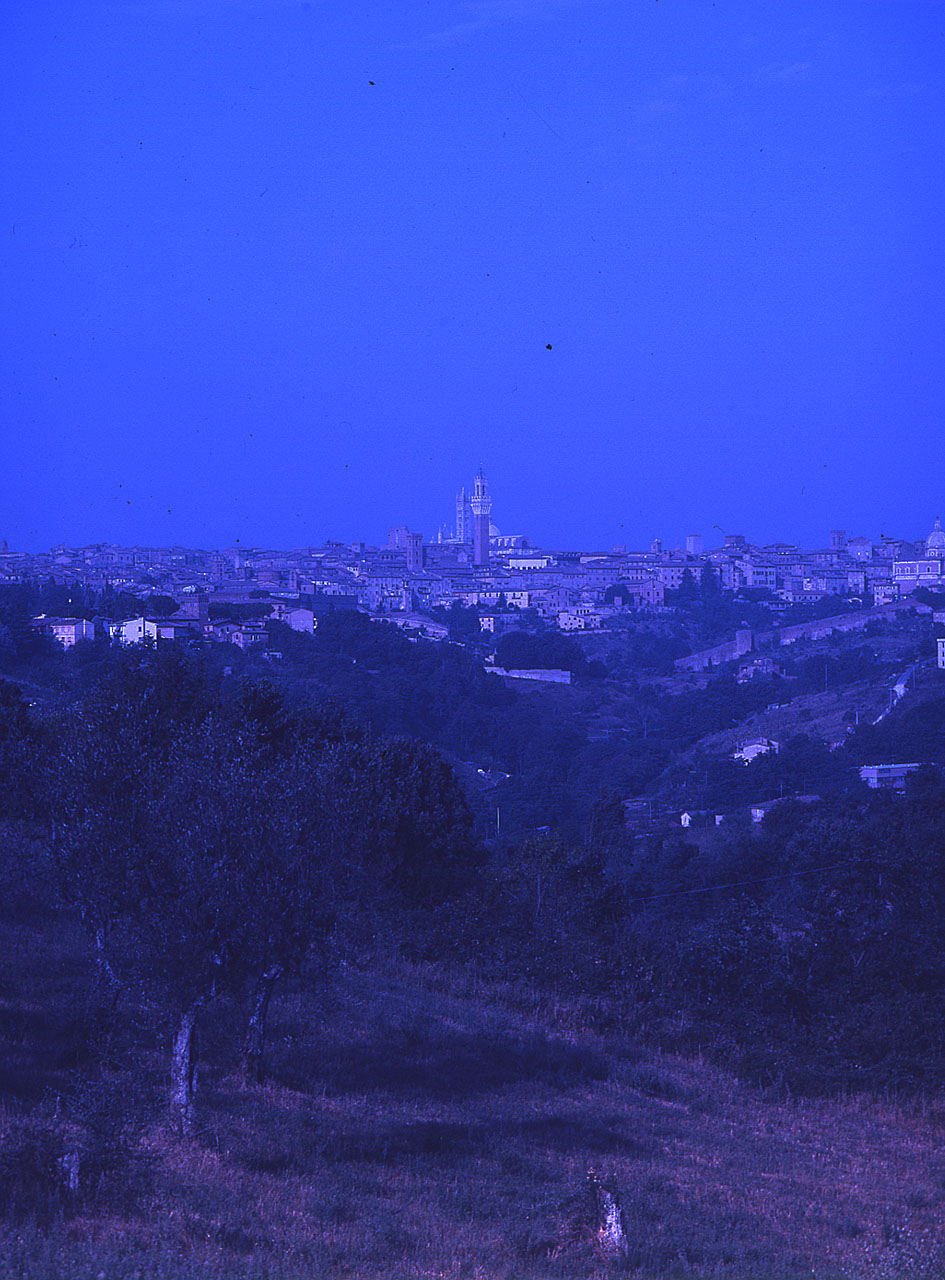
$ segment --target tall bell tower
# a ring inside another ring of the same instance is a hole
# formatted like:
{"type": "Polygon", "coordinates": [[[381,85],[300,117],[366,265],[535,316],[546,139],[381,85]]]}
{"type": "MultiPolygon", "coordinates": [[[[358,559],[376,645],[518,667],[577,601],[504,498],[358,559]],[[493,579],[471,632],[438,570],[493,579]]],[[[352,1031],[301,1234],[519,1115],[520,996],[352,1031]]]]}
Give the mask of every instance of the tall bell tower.
{"type": "Polygon", "coordinates": [[[471,545],[473,541],[472,514],[469,496],[464,487],[456,498],[456,541],[461,544],[471,545]]]}
{"type": "Polygon", "coordinates": [[[488,565],[490,552],[490,516],[492,503],[488,493],[486,479],[481,468],[474,481],[474,491],[470,501],[473,515],[473,527],[474,565],[488,565]]]}

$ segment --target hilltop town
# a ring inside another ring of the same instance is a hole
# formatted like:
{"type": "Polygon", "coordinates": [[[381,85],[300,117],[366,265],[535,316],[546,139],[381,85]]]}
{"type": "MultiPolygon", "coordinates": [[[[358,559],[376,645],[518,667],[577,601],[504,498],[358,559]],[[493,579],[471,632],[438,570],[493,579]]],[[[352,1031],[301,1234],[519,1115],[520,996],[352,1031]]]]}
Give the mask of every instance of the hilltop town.
{"type": "MultiPolygon", "coordinates": [[[[106,633],[125,643],[198,635],[248,648],[266,641],[265,620],[283,621],[295,630],[312,632],[321,613],[353,609],[400,627],[409,636],[443,641],[450,634],[443,610],[474,609],[480,630],[498,635],[536,625],[566,633],[588,633],[615,626],[629,613],[657,618],[671,612],[676,593],[707,582],[749,604],[764,603],[764,622],[781,627],[847,613],[850,629],[916,604],[916,592],[945,588],[945,534],[938,519],[928,536],[914,541],[883,535],[877,540],[833,530],[825,547],[805,548],[784,541],[759,546],[740,534],[726,533],[715,547],[699,534],[688,535],[683,547],[665,548],[657,538],[645,549],[557,550],[538,547],[525,535],[502,535],[491,521],[492,499],[481,471],[470,493],[457,494],[455,523],[428,541],[404,525],[391,527],[386,546],[334,542],[287,551],[234,546],[215,551],[184,547],[56,546],[38,555],[0,549],[0,584],[42,580],[121,595],[124,616],[97,619],[82,614],[35,619],[65,647],[106,633]]],[[[749,652],[755,645],[745,629],[719,638],[732,648],[694,656],[685,664],[696,670],[749,652]]]]}

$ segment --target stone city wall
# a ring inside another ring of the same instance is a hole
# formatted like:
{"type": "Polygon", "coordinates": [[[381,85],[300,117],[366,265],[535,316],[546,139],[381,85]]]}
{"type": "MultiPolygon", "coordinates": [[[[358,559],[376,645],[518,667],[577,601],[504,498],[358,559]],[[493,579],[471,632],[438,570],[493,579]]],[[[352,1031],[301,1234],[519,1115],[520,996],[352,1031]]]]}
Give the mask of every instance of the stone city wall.
{"type": "Polygon", "coordinates": [[[909,599],[889,604],[757,633],[737,631],[735,640],[676,660],[675,665],[678,671],[702,671],[736,659],[765,644],[786,645],[804,639],[821,639],[835,632],[845,633],[863,629],[872,621],[892,620],[898,615],[911,611],[921,614],[931,614],[932,610],[928,605],[909,599]]]}

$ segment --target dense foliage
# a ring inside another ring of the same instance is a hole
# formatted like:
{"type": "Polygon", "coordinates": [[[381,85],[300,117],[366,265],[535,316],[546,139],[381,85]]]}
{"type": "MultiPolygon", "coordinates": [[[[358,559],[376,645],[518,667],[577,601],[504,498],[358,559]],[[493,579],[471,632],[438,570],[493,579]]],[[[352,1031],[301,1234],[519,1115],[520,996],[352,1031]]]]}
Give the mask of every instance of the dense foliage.
{"type": "MultiPolygon", "coordinates": [[[[284,657],[275,679],[250,655],[175,645],[129,650],[91,645],[65,659],[70,691],[33,708],[9,679],[0,686],[0,758],[3,814],[11,821],[48,825],[59,890],[84,918],[102,966],[116,982],[155,983],[173,1018],[226,990],[245,991],[297,967],[314,947],[357,946],[382,936],[416,954],[464,954],[496,975],[521,974],[634,1003],[641,1026],[688,1018],[691,1036],[703,1044],[728,1037],[747,1051],[764,1037],[768,1075],[915,1083],[938,1080],[941,1060],[930,1000],[939,987],[943,903],[938,900],[945,795],[935,778],[916,775],[905,798],[876,797],[860,785],[853,762],[871,758],[942,760],[943,697],[926,698],[855,732],[844,750],[829,750],[817,736],[795,735],[747,765],[719,753],[682,754],[693,743],[766,705],[780,682],[718,676],[684,693],[638,686],[636,721],[615,734],[591,739],[567,704],[510,689],[459,648],[410,643],[394,630],[350,614],[324,618],[315,639],[269,624],[284,657]],[[698,845],[663,833],[634,837],[624,823],[623,798],[657,787],[730,819],[698,845]],[[474,841],[469,807],[439,746],[509,771],[476,800],[501,809],[503,828],[487,854],[474,841]],[[749,805],[798,794],[807,799],[774,808],[761,826],[742,818],[749,805]]],[[[825,658],[828,679],[859,679],[883,669],[862,645],[825,658]]],[[[816,684],[825,666],[820,659],[795,659],[793,681],[816,684]]]]}
{"type": "Polygon", "coordinates": [[[437,753],[422,744],[379,736],[348,723],[332,708],[311,706],[292,712],[274,686],[232,678],[212,666],[204,650],[170,646],[110,650],[83,668],[72,699],[40,720],[31,718],[15,684],[0,684],[0,758],[3,812],[10,818],[37,823],[47,843],[59,903],[77,910],[94,946],[100,973],[116,988],[145,985],[165,1008],[173,1025],[172,1098],[182,1130],[192,1127],[195,1030],[201,1011],[220,994],[256,991],[253,1057],[260,1057],[264,1013],[274,982],[300,966],[316,947],[344,948],[372,926],[406,938],[418,953],[431,932],[430,909],[462,895],[477,864],[469,810],[453,775],[437,753]]]}
{"type": "MultiPolygon", "coordinates": [[[[938,978],[938,827],[945,799],[933,778],[915,777],[904,800],[869,794],[855,765],[876,760],[943,762],[944,697],[923,696],[852,732],[843,748],[830,750],[816,734],[795,733],[747,765],[697,744],[783,698],[850,682],[884,680],[891,666],[863,643],[784,660],[785,676],[739,682],[723,673],[674,692],[658,683],[622,682],[619,726],[592,734],[587,712],[605,694],[588,668],[571,688],[521,689],[483,671],[479,656],[460,646],[410,642],[395,629],[354,614],[327,614],[313,637],[268,623],[273,659],[227,646],[122,650],[96,641],[63,654],[36,647],[24,620],[36,601],[14,592],[3,599],[12,668],[0,687],[0,817],[50,835],[58,892],[85,919],[101,967],[115,982],[156,983],[172,1018],[225,990],[248,992],[297,968],[314,949],[356,947],[379,937],[415,955],[461,954],[499,975],[519,974],[633,1001],[641,1025],[660,1026],[686,1012],[698,1042],[766,1036],[786,1063],[804,1061],[822,1084],[868,1071],[871,1080],[932,1081],[940,1071],[929,1001],[938,978]],[[626,827],[624,801],[637,796],[650,812],[669,801],[728,819],[698,840],[626,827]],[[856,999],[843,1001],[843,1024],[828,1010],[846,984],[866,974],[856,999]],[[748,807],[795,795],[757,825],[748,820],[748,807]],[[918,912],[923,926],[907,940],[906,921],[918,912]],[[898,889],[881,911],[880,885],[898,889]]],[[[561,636],[511,634],[499,644],[500,659],[580,665],[576,642],[561,636]]],[[[699,599],[712,601],[712,584],[703,582],[699,599]]]]}
{"type": "MultiPolygon", "coordinates": [[[[675,1103],[690,1096],[660,1073],[631,1067],[644,1045],[712,1056],[777,1096],[866,1090],[924,1094],[945,1084],[941,991],[945,988],[945,792],[939,768],[914,771],[902,796],[867,791],[855,765],[893,759],[944,763],[945,698],[933,680],[874,724],[852,724],[844,745],[831,750],[816,732],[785,734],[779,748],[743,765],[711,742],[777,702],[824,697],[824,687],[884,683],[896,664],[859,642],[786,657],[783,676],[739,681],[725,672],[685,682],[646,681],[640,672],[605,679],[574,658],[575,641],[538,634],[508,641],[507,655],[574,664],[575,684],[543,688],[505,683],[464,646],[412,643],[392,627],[355,615],[326,615],[313,638],[273,622],[259,650],[172,643],[123,649],[97,640],[62,654],[28,628],[33,598],[6,597],[6,674],[0,681],[0,919],[73,957],[66,966],[52,959],[58,1012],[38,1008],[23,959],[11,953],[0,1012],[8,1092],[22,1112],[0,1127],[0,1184],[11,1219],[98,1207],[127,1213],[148,1179],[145,1133],[170,1130],[193,1144],[208,1130],[258,1169],[289,1169],[278,1127],[257,1111],[260,1079],[297,1096],[331,1087],[444,1096],[505,1085],[530,1072],[544,1084],[632,1080],[642,1094],[675,1103]],[[362,997],[344,1027],[322,991],[331,972],[372,985],[379,955],[466,990],[502,990],[553,1009],[607,1039],[609,1058],[535,1036],[468,1037],[451,1026],[371,1025],[362,997]],[[706,810],[704,828],[685,832],[667,803],[706,810]],[[286,1033],[285,1009],[320,1008],[286,1033]],[[231,1091],[238,1120],[221,1118],[223,1081],[231,1091]],[[25,1043],[38,1045],[29,1069],[17,1067],[25,1043]],[[67,1178],[74,1159],[84,1179],[73,1194],[67,1178]],[[748,813],[769,801],[763,822],[748,813]]],[[[326,1155],[303,1124],[291,1147],[309,1174],[326,1155]]],[[[408,1139],[389,1123],[383,1140],[394,1161],[408,1139]]],[[[466,1150],[479,1153],[487,1138],[465,1136],[466,1150]]]]}

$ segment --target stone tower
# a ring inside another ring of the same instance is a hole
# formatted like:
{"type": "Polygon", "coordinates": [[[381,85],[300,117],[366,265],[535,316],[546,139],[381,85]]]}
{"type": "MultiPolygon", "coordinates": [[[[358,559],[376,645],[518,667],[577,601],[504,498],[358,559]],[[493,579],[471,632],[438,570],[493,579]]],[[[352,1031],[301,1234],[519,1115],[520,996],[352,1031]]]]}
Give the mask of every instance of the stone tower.
{"type": "Polygon", "coordinates": [[[481,468],[474,482],[474,491],[470,501],[473,519],[473,527],[474,565],[488,565],[490,552],[491,499],[488,495],[486,479],[481,468]]]}
{"type": "Polygon", "coordinates": [[[473,528],[471,504],[464,487],[456,498],[456,541],[461,544],[468,545],[473,544],[473,528]]]}
{"type": "Polygon", "coordinates": [[[422,533],[406,532],[406,566],[409,572],[419,572],[423,567],[423,556],[422,533]]]}

